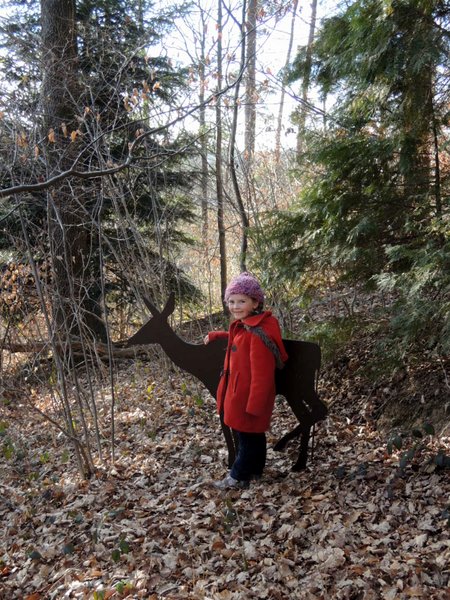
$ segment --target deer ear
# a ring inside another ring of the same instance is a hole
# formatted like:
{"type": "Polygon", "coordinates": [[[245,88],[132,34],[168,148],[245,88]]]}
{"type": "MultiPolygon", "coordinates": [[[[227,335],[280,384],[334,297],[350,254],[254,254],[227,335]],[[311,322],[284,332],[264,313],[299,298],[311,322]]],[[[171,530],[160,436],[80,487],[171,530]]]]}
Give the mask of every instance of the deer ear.
{"type": "Polygon", "coordinates": [[[159,310],[157,309],[155,305],[152,304],[148,298],[144,297],[143,299],[145,304],[150,311],[153,316],[156,316],[160,314],[159,310]]]}
{"type": "Polygon", "coordinates": [[[175,306],[175,296],[174,292],[172,292],[169,297],[167,302],[162,312],[162,313],[166,318],[174,312],[175,306]]]}

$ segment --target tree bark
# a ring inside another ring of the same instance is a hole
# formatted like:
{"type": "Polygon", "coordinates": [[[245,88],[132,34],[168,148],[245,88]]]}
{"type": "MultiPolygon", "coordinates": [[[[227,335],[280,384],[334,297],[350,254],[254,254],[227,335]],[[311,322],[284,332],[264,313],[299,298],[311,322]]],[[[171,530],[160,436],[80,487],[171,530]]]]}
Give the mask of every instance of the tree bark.
{"type": "MultiPolygon", "coordinates": [[[[414,78],[405,77],[403,81],[401,123],[403,131],[402,146],[400,150],[400,168],[404,178],[405,198],[408,204],[412,203],[419,210],[426,205],[427,198],[432,199],[436,190],[432,184],[431,177],[431,155],[430,151],[433,145],[434,132],[433,81],[433,64],[424,62],[419,70],[415,70],[414,78]]],[[[414,28],[416,35],[421,34],[421,39],[430,39],[433,26],[431,3],[424,11],[421,18],[410,24],[407,30],[401,33],[406,36],[414,28]]],[[[428,213],[426,217],[429,221],[434,215],[434,209],[431,201],[428,206],[428,213]]],[[[435,197],[439,205],[439,198],[435,197]]]]}
{"type": "MultiPolygon", "coordinates": [[[[223,65],[222,28],[223,24],[222,7],[222,0],[218,0],[217,30],[218,34],[217,57],[217,82],[216,111],[216,157],[215,161],[216,175],[217,211],[217,218],[219,242],[220,266],[220,274],[221,296],[223,300],[227,283],[227,268],[226,241],[224,217],[224,196],[222,162],[222,100],[221,96],[223,79],[223,65]]],[[[224,312],[226,308],[224,304],[224,312]]]]}
{"type": "MultiPolygon", "coordinates": [[[[245,149],[244,158],[250,165],[253,159],[255,150],[256,111],[256,42],[257,36],[256,21],[258,0],[249,0],[248,4],[247,13],[246,26],[243,30],[247,29],[246,46],[246,76],[245,80],[246,84],[245,103],[245,149]]],[[[245,43],[243,39],[242,43],[245,43]]]]}
{"type": "MultiPolygon", "coordinates": [[[[279,163],[281,154],[281,135],[284,106],[286,91],[285,83],[283,81],[281,92],[280,103],[277,121],[276,137],[275,142],[275,159],[277,163],[279,163]]],[[[293,0],[290,34],[285,64],[285,71],[287,71],[290,63],[293,44],[296,15],[297,17],[298,0],[293,0]]]]}
{"type": "Polygon", "coordinates": [[[208,147],[206,129],[205,83],[206,75],[206,41],[207,25],[205,16],[202,10],[201,17],[202,30],[200,41],[200,58],[199,67],[200,89],[199,97],[200,103],[199,115],[201,159],[201,202],[202,224],[202,240],[204,248],[206,254],[208,246],[208,234],[209,230],[208,215],[208,179],[209,175],[208,162],[208,147]]]}
{"type": "Polygon", "coordinates": [[[311,5],[311,16],[305,65],[305,71],[302,84],[302,103],[300,109],[298,123],[297,146],[297,157],[300,158],[304,150],[304,138],[306,119],[308,94],[309,90],[312,66],[312,54],[315,31],[316,27],[317,9],[317,0],[312,0],[311,5]]]}
{"type": "MultiPolygon", "coordinates": [[[[55,285],[53,300],[54,308],[53,313],[55,330],[66,334],[80,336],[84,327],[104,338],[104,326],[102,322],[98,300],[98,264],[96,248],[86,224],[85,200],[91,201],[95,191],[94,184],[87,184],[68,178],[51,189],[47,195],[48,232],[55,285]]],[[[75,0],[41,0],[42,54],[43,76],[41,103],[43,114],[43,133],[47,140],[46,151],[47,168],[50,176],[71,168],[82,147],[82,134],[77,116],[79,95],[75,0]]]]}
{"type": "MultiPolygon", "coordinates": [[[[232,124],[230,140],[229,162],[230,174],[237,203],[242,229],[241,236],[240,271],[246,271],[246,261],[248,246],[248,235],[249,219],[245,208],[240,189],[236,171],[236,160],[235,156],[236,150],[236,138],[239,107],[238,103],[240,88],[240,81],[238,80],[235,87],[232,124]]],[[[243,7],[241,30],[241,53],[240,72],[244,71],[246,60],[245,29],[246,4],[244,0],[243,7]]],[[[249,149],[246,149],[247,174],[250,167],[254,150],[254,134],[253,136],[253,151],[248,155],[249,149]]],[[[246,134],[247,132],[247,109],[246,111],[246,134]]]]}

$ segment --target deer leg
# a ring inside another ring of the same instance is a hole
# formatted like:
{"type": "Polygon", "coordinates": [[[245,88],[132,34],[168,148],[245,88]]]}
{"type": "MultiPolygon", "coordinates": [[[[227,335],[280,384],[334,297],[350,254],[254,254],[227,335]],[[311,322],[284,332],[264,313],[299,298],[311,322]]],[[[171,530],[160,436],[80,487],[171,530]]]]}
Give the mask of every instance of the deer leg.
{"type": "Polygon", "coordinates": [[[291,431],[286,434],[276,443],[274,447],[274,451],[280,451],[284,450],[289,441],[296,438],[301,434],[302,430],[302,427],[300,424],[291,431]]]}
{"type": "Polygon", "coordinates": [[[237,437],[234,431],[224,423],[223,418],[223,414],[221,414],[220,419],[222,431],[225,438],[226,443],[228,452],[228,466],[230,470],[235,461],[237,455],[238,443],[237,437]]]}
{"type": "Polygon", "coordinates": [[[296,472],[302,470],[306,468],[308,453],[308,447],[311,431],[311,426],[303,429],[301,433],[299,454],[296,463],[292,466],[292,471],[296,472]]]}

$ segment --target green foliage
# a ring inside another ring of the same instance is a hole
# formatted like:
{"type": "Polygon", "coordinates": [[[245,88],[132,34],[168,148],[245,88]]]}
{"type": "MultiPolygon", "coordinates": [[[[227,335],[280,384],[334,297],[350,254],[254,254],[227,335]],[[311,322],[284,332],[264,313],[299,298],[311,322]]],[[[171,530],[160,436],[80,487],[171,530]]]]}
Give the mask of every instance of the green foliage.
{"type": "Polygon", "coordinates": [[[399,298],[392,310],[392,335],[405,353],[412,346],[433,350],[438,354],[449,354],[450,347],[450,239],[441,244],[431,239],[420,248],[412,250],[399,247],[389,248],[388,253],[392,262],[407,260],[411,267],[405,272],[380,274],[376,279],[380,289],[386,291],[397,291],[399,298]]]}
{"type": "MultiPolygon", "coordinates": [[[[163,127],[159,133],[149,136],[136,152],[134,168],[103,179],[103,184],[86,181],[76,192],[89,240],[84,267],[86,295],[91,303],[86,309],[96,315],[101,314],[100,257],[98,221],[102,220],[102,253],[106,265],[108,302],[116,307],[120,302],[129,303],[134,291],[145,286],[177,290],[181,294],[198,298],[197,290],[174,262],[178,249],[192,241],[182,233],[183,225],[194,219],[193,207],[186,192],[194,177],[190,161],[193,143],[187,134],[163,127]],[[131,266],[141,274],[137,281],[132,280],[131,266]]],[[[74,133],[84,148],[78,164],[81,171],[97,170],[126,161],[130,143],[140,135],[161,124],[186,88],[187,72],[174,66],[169,56],[160,52],[158,46],[173,26],[173,7],[157,11],[152,0],[126,2],[122,0],[104,1],[81,0],[76,7],[78,67],[76,88],[79,96],[73,98],[73,117],[77,130],[68,130],[67,137],[74,133]]],[[[44,144],[48,133],[43,131],[39,99],[42,87],[41,61],[35,50],[40,34],[38,1],[11,3],[11,9],[0,32],[0,43],[8,50],[0,64],[1,77],[8,82],[6,90],[15,100],[5,101],[0,122],[0,183],[4,188],[19,182],[33,183],[48,178],[44,144]]],[[[45,193],[34,193],[20,199],[29,237],[40,258],[49,246],[46,237],[47,201],[45,193]]],[[[16,211],[4,220],[0,237],[0,248],[21,250],[22,230],[16,211]]],[[[14,205],[4,201],[0,209],[0,218],[7,215],[14,205]]]]}
{"type": "Polygon", "coordinates": [[[154,397],[155,383],[156,382],[151,382],[148,386],[146,392],[146,399],[150,402],[152,401],[154,397]]]}
{"type": "MultiPolygon", "coordinates": [[[[394,293],[398,300],[392,311],[391,336],[402,353],[425,347],[443,355],[450,350],[450,252],[449,219],[450,171],[444,157],[444,149],[448,141],[447,107],[450,96],[445,78],[450,66],[450,39],[447,33],[450,17],[450,9],[439,1],[407,1],[387,3],[376,0],[356,0],[342,7],[342,12],[324,21],[313,48],[313,80],[324,96],[334,93],[336,100],[325,129],[306,138],[307,148],[300,166],[311,173],[295,206],[283,214],[269,215],[264,229],[270,239],[264,256],[272,273],[277,272],[283,280],[307,290],[324,279],[371,287],[394,293]]],[[[307,52],[303,48],[293,66],[291,80],[302,78],[307,52]]]]}
{"type": "Polygon", "coordinates": [[[184,398],[188,403],[190,405],[189,412],[192,417],[195,415],[195,407],[203,408],[204,404],[203,399],[200,394],[196,393],[190,388],[186,382],[182,382],[180,388],[181,393],[184,398]]]}
{"type": "Polygon", "coordinates": [[[119,582],[114,586],[116,590],[119,595],[123,595],[133,591],[134,587],[132,583],[124,580],[119,582]]]}
{"type": "Polygon", "coordinates": [[[120,549],[116,548],[112,551],[111,556],[112,560],[115,562],[119,562],[121,555],[120,549]]]}
{"type": "Polygon", "coordinates": [[[131,549],[129,543],[123,538],[121,538],[119,542],[118,547],[114,548],[111,554],[111,557],[114,562],[119,562],[122,556],[129,553],[131,549]]]}
{"type": "Polygon", "coordinates": [[[2,451],[3,457],[7,460],[11,460],[13,457],[15,452],[15,448],[12,442],[7,438],[3,441],[2,447],[2,451]]]}
{"type": "Polygon", "coordinates": [[[119,543],[119,548],[122,554],[126,554],[130,552],[130,548],[129,544],[125,539],[121,539],[119,543]]]}
{"type": "Polygon", "coordinates": [[[184,397],[191,396],[191,392],[186,383],[186,382],[183,381],[180,386],[180,390],[182,394],[184,397]]]}
{"type": "Polygon", "coordinates": [[[315,342],[320,345],[324,362],[331,361],[339,352],[343,348],[354,338],[357,332],[361,332],[364,326],[360,320],[354,317],[342,317],[320,322],[310,321],[304,321],[302,324],[302,340],[315,342]]]}
{"type": "Polygon", "coordinates": [[[197,407],[201,408],[204,406],[204,402],[201,396],[197,394],[193,396],[193,399],[197,407]]]}
{"type": "Polygon", "coordinates": [[[48,451],[44,451],[39,457],[40,462],[43,464],[47,464],[50,460],[50,455],[48,451]]]}

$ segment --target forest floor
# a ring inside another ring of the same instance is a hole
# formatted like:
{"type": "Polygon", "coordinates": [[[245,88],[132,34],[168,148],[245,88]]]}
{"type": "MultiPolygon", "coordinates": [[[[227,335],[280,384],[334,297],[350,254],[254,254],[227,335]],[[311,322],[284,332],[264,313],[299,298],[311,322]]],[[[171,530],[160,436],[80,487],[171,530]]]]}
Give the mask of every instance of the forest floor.
{"type": "MultiPolygon", "coordinates": [[[[211,483],[226,474],[226,453],[212,399],[178,371],[170,371],[160,360],[123,362],[116,377],[116,465],[98,464],[96,475],[86,482],[79,477],[67,454],[65,440],[47,423],[31,412],[25,393],[0,406],[0,516],[2,532],[0,543],[0,599],[32,600],[78,598],[98,600],[112,598],[244,600],[249,599],[391,600],[415,598],[450,600],[450,477],[442,458],[450,453],[450,431],[445,429],[438,435],[404,438],[402,450],[387,451],[389,432],[379,426],[379,414],[385,402],[417,395],[417,405],[423,404],[424,394],[411,389],[411,377],[403,375],[369,388],[359,373],[364,353],[356,349],[340,356],[324,370],[320,387],[321,397],[330,404],[330,415],[316,430],[314,456],[304,472],[291,472],[299,445],[293,441],[282,454],[269,450],[265,477],[246,490],[218,491],[211,483]],[[416,446],[403,468],[399,466],[403,452],[416,446]]],[[[275,410],[268,448],[296,423],[281,400],[275,410]]],[[[425,381],[431,371],[422,369],[427,392],[444,400],[448,381],[438,368],[432,384],[425,381]]],[[[109,437],[109,398],[106,388],[99,404],[103,435],[109,437]]],[[[33,399],[45,410],[45,396],[33,399]]]]}

